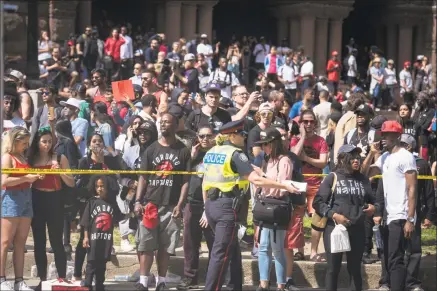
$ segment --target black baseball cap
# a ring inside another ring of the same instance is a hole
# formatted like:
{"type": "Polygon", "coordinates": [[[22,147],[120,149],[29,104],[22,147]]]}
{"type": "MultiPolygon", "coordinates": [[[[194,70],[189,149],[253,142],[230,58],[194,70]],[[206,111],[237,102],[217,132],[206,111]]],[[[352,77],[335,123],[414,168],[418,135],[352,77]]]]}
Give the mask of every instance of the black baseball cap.
{"type": "Polygon", "coordinates": [[[364,113],[365,115],[369,116],[373,115],[373,111],[370,107],[369,105],[365,104],[361,104],[355,111],[354,113],[356,114],[360,113],[364,113]]]}
{"type": "Polygon", "coordinates": [[[267,144],[275,140],[281,140],[282,138],[282,136],[280,132],[274,127],[269,127],[260,133],[261,140],[257,142],[255,142],[256,145],[260,145],[267,144]]]}
{"type": "Polygon", "coordinates": [[[169,113],[173,115],[178,119],[181,119],[184,115],[184,111],[182,107],[178,104],[173,104],[175,103],[171,104],[168,110],[168,114],[169,113]]]}
{"type": "Polygon", "coordinates": [[[374,117],[370,123],[370,127],[378,131],[380,131],[384,122],[388,120],[387,117],[386,117],[382,115],[378,115],[374,117]]]}

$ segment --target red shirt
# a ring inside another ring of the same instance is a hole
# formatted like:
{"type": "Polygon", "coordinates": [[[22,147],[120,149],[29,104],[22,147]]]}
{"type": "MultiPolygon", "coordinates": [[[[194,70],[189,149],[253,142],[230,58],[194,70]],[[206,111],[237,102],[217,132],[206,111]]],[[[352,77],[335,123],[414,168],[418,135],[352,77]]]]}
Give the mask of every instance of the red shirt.
{"type": "Polygon", "coordinates": [[[105,54],[107,55],[111,55],[113,58],[114,62],[119,63],[121,62],[120,53],[121,44],[122,46],[125,42],[126,41],[122,38],[115,39],[111,37],[108,37],[106,41],[104,46],[105,54]]]}
{"type": "MultiPolygon", "coordinates": [[[[304,144],[303,150],[305,154],[309,157],[313,159],[319,159],[321,154],[328,154],[328,146],[324,138],[314,134],[313,136],[305,139],[304,144]]],[[[314,166],[309,164],[310,163],[303,162],[302,173],[305,174],[322,174],[323,170],[314,166]]],[[[305,177],[305,181],[310,185],[316,186],[321,184],[322,177],[305,177]]],[[[296,136],[291,139],[290,148],[296,146],[300,139],[300,136],[296,136]]]]}
{"type": "Polygon", "coordinates": [[[331,59],[331,60],[328,61],[326,70],[328,71],[328,81],[332,81],[337,82],[341,79],[340,78],[341,65],[340,61],[335,61],[331,59]],[[331,70],[335,68],[335,65],[338,65],[337,69],[333,71],[329,72],[329,70],[331,70]]]}
{"type": "Polygon", "coordinates": [[[276,74],[277,72],[277,55],[270,55],[270,62],[269,66],[268,73],[272,74],[276,74]]]}

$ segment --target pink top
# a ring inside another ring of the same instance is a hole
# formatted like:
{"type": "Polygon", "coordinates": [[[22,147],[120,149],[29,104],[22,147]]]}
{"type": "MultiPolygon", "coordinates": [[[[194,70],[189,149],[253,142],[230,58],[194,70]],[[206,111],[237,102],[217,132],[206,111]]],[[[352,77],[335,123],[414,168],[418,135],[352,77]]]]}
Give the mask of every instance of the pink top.
{"type": "Polygon", "coordinates": [[[277,55],[270,55],[270,61],[269,66],[268,73],[272,74],[276,74],[277,72],[277,55]]]}
{"type": "MultiPolygon", "coordinates": [[[[293,167],[291,160],[288,156],[280,156],[279,158],[274,160],[270,159],[265,166],[265,173],[268,178],[280,182],[284,180],[291,180],[293,167]]],[[[287,192],[287,191],[271,188],[263,187],[262,193],[267,197],[273,197],[277,198],[281,197],[281,192],[287,192]]]]}

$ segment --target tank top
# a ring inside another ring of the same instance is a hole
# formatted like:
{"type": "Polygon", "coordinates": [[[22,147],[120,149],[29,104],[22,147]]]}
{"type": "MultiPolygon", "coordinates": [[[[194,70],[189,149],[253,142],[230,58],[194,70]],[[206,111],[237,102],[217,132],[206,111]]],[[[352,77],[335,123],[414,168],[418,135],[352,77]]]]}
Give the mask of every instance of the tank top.
{"type": "MultiPolygon", "coordinates": [[[[47,189],[60,190],[61,188],[61,179],[59,175],[45,175],[44,179],[40,180],[37,180],[32,184],[32,188],[41,189],[47,189]]],[[[51,169],[52,165],[46,165],[42,166],[35,166],[35,168],[40,169],[51,169]]]]}
{"type": "MultiPolygon", "coordinates": [[[[28,189],[31,187],[31,183],[21,183],[23,184],[15,185],[16,186],[3,187],[3,190],[21,190],[28,189]]],[[[21,163],[17,158],[10,154],[9,154],[15,162],[15,168],[18,169],[23,168],[21,169],[26,169],[30,168],[29,164],[25,163],[21,163]]],[[[10,174],[10,177],[21,177],[26,175],[28,174],[10,174]]]]}

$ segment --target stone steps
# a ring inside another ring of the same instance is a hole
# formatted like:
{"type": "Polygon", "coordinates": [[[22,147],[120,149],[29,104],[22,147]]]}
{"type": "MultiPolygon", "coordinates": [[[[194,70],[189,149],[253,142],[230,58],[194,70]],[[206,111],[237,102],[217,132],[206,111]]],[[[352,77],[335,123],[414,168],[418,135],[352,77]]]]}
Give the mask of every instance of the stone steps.
{"type": "MultiPolygon", "coordinates": [[[[301,261],[294,264],[295,267],[293,277],[298,286],[310,288],[319,288],[324,286],[326,267],[326,263],[315,263],[307,261],[301,261]]],[[[113,280],[115,275],[127,275],[132,274],[138,270],[139,266],[136,254],[117,255],[119,263],[117,267],[108,261],[106,276],[107,280],[113,280]]],[[[420,276],[426,290],[435,290],[436,282],[436,256],[422,257],[421,272],[420,276]]],[[[369,265],[363,265],[362,269],[363,271],[364,288],[368,289],[377,288],[381,267],[379,263],[369,265]]],[[[258,265],[257,261],[253,259],[243,259],[244,284],[250,286],[256,286],[259,280],[258,265]]],[[[183,277],[183,272],[184,256],[175,256],[170,259],[169,272],[183,277]]],[[[24,277],[30,278],[31,273],[31,267],[35,265],[33,252],[28,251],[25,255],[24,277]]],[[[350,284],[345,262],[343,266],[339,276],[339,288],[347,288],[350,284]]],[[[207,258],[200,258],[199,275],[200,285],[204,280],[207,267],[207,258]]],[[[12,254],[9,252],[7,260],[6,271],[7,277],[12,278],[13,274],[12,254]]],[[[49,265],[53,260],[53,254],[47,254],[49,265]]],[[[273,282],[275,277],[274,272],[274,266],[272,263],[272,273],[271,277],[273,282]]],[[[156,274],[156,263],[152,268],[152,273],[156,274]]]]}

